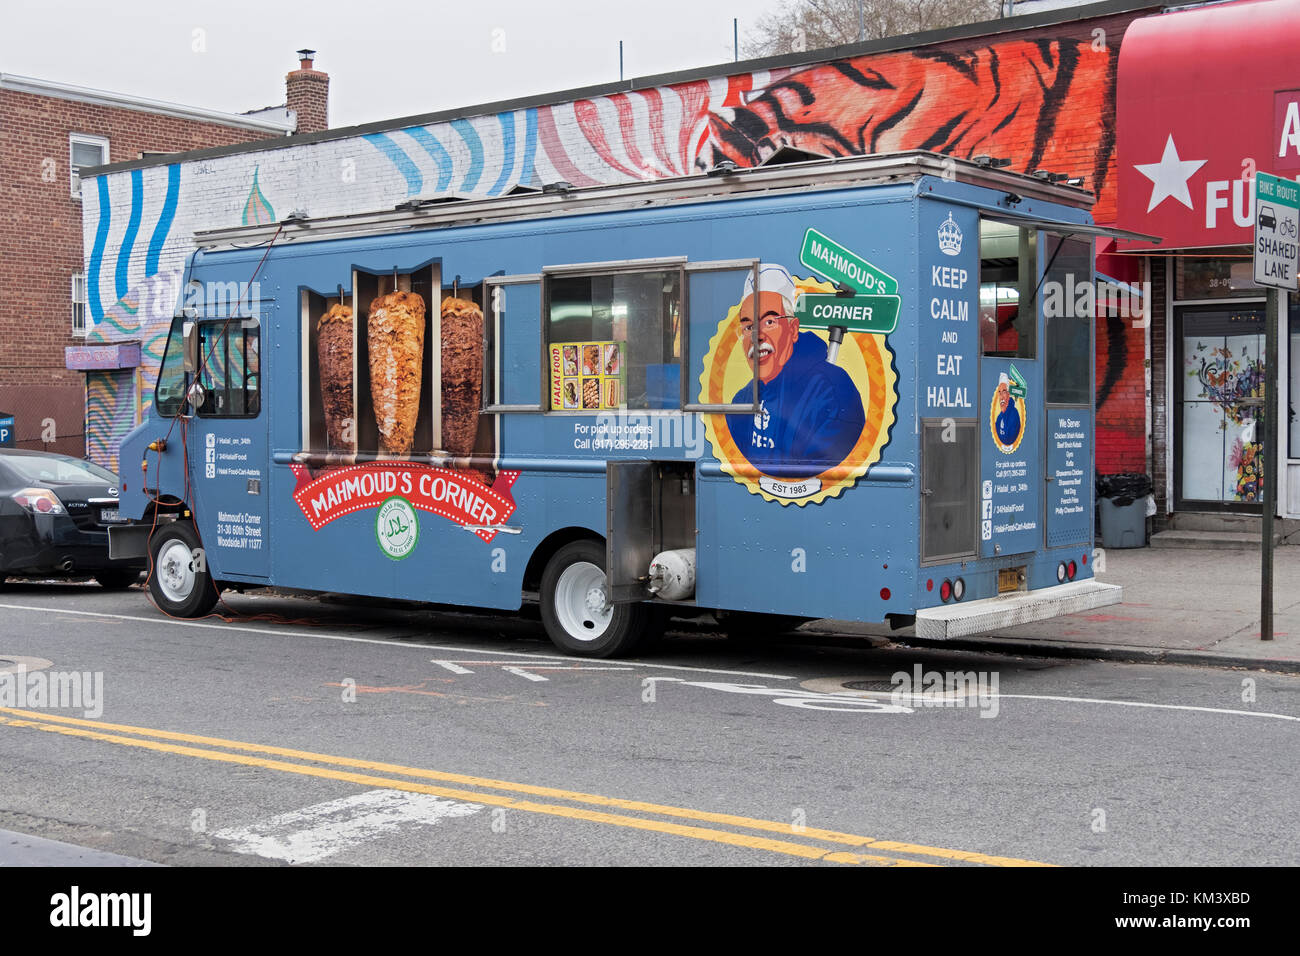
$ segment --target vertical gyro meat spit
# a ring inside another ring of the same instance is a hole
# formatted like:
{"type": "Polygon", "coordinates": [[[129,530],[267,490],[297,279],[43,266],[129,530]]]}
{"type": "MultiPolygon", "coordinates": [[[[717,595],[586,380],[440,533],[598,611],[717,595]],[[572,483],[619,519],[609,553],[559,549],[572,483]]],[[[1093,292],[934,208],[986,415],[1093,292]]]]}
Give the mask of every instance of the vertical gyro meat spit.
{"type": "Polygon", "coordinates": [[[319,319],[317,325],[317,353],[321,395],[326,431],[327,459],[332,462],[352,462],[357,450],[354,399],[354,338],[353,313],[350,307],[338,303],[333,305],[319,319]]]}
{"type": "Polygon", "coordinates": [[[396,291],[375,299],[370,306],[368,321],[368,342],[372,400],[379,436],[379,454],[387,458],[406,458],[411,453],[419,410],[424,348],[425,304],[422,297],[412,292],[396,291]]]}
{"type": "Polygon", "coordinates": [[[443,450],[458,458],[471,456],[474,450],[482,393],[483,341],[484,318],[481,309],[472,301],[448,296],[441,304],[442,420],[443,450]]]}

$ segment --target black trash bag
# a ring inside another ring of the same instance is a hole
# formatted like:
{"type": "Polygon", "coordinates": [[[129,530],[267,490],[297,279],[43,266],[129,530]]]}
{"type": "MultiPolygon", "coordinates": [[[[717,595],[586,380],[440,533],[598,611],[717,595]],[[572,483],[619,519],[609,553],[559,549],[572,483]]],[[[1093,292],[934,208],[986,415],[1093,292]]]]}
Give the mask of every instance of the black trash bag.
{"type": "Polygon", "coordinates": [[[1149,475],[1137,473],[1121,473],[1108,475],[1098,475],[1096,479],[1096,491],[1098,498],[1111,499],[1116,506],[1123,507],[1131,504],[1136,500],[1144,498],[1152,492],[1152,483],[1149,475]]]}

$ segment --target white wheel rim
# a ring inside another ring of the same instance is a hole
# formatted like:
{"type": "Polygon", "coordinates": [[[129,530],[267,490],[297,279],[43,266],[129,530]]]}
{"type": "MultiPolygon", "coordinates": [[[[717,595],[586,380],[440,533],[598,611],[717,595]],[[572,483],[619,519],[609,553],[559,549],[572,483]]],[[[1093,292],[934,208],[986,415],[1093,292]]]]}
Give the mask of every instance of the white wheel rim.
{"type": "Polygon", "coordinates": [[[599,567],[589,562],[577,562],[564,570],[560,575],[555,588],[555,606],[557,619],[567,634],[579,641],[593,641],[602,636],[612,619],[613,607],[605,603],[604,590],[606,576],[599,567]]]}
{"type": "Polygon", "coordinates": [[[160,550],[155,567],[155,576],[159,587],[165,597],[170,601],[177,604],[184,603],[191,595],[195,586],[196,576],[192,568],[193,557],[190,550],[182,541],[174,540],[167,544],[160,550]]]}

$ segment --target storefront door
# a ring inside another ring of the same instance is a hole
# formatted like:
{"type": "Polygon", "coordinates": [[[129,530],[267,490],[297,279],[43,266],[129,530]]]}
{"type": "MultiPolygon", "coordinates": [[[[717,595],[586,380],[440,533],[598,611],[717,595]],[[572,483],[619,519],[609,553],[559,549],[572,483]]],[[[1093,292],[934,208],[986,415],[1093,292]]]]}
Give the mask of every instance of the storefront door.
{"type": "Polygon", "coordinates": [[[1263,477],[1261,469],[1264,433],[1264,308],[1261,303],[1180,306],[1175,309],[1175,510],[1260,512],[1259,499],[1263,477]]]}

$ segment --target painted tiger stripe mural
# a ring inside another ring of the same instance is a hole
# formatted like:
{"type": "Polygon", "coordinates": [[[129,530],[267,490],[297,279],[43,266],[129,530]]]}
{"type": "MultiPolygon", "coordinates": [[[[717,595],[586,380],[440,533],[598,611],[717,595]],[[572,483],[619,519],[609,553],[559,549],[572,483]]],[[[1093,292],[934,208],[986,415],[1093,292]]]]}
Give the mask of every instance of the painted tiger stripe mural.
{"type": "MultiPolygon", "coordinates": [[[[92,340],[141,340],[144,364],[136,383],[135,404],[147,408],[195,231],[246,223],[270,223],[291,209],[322,217],[388,208],[410,198],[457,194],[496,196],[562,179],[578,187],[687,175],[708,169],[722,159],[753,167],[784,146],[835,156],[921,148],[967,158],[982,153],[1010,157],[1016,170],[1046,168],[1083,177],[1085,187],[1098,193],[1097,221],[1114,221],[1114,110],[1117,44],[1090,44],[1087,20],[1071,26],[1071,36],[989,39],[967,45],[872,54],[797,67],[752,71],[430,124],[419,124],[275,149],[254,142],[237,154],[97,176],[84,209],[83,229],[92,340]]],[[[113,438],[91,430],[87,443],[93,457],[110,460],[113,438]]]]}

